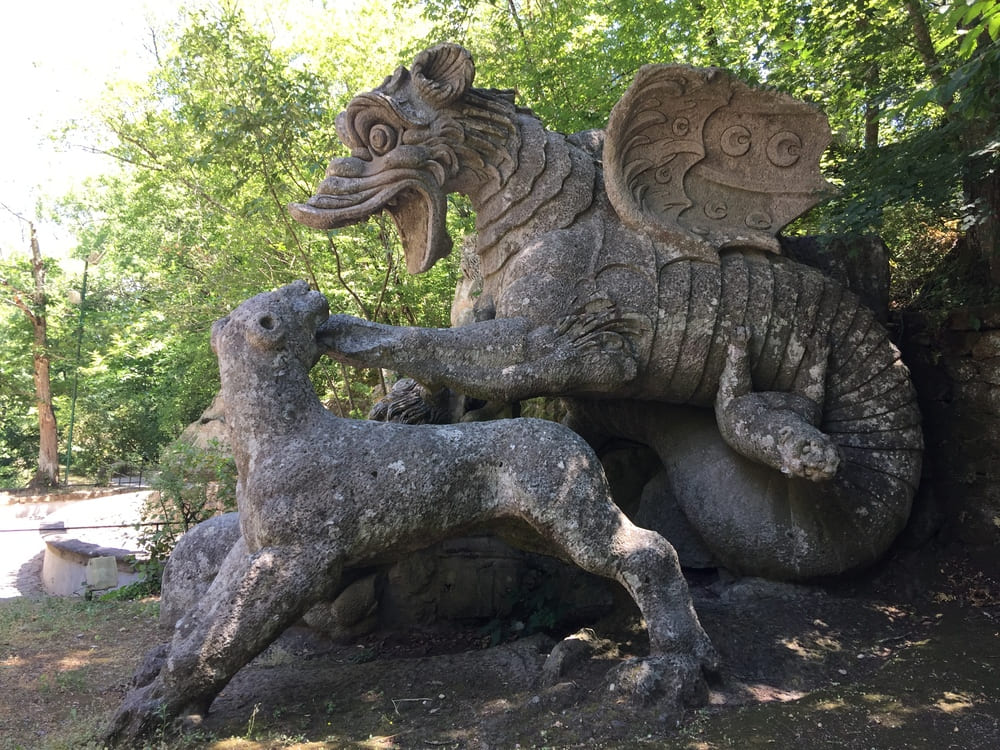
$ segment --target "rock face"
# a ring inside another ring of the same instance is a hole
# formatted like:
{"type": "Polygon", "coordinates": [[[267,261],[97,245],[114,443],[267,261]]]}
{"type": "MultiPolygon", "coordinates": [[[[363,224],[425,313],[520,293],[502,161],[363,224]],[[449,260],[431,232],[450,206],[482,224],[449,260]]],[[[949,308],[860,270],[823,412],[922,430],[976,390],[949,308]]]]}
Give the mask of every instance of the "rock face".
{"type": "Polygon", "coordinates": [[[213,443],[224,448],[229,446],[229,433],[225,421],[225,405],[222,401],[221,397],[218,393],[209,406],[197,421],[190,424],[182,433],[179,439],[201,449],[205,449],[213,443]]]}
{"type": "MultiPolygon", "coordinates": [[[[553,557],[516,549],[494,535],[482,534],[449,539],[417,551],[350,584],[332,600],[318,603],[302,618],[307,625],[337,640],[351,640],[378,627],[395,628],[445,621],[525,620],[548,611],[567,620],[595,619],[611,609],[614,599],[607,583],[553,557]]],[[[227,555],[240,539],[239,513],[227,513],[197,525],[180,538],[164,570],[160,608],[160,625],[168,634],[185,614],[191,611],[208,590],[227,555]]]]}
{"type": "Polygon", "coordinates": [[[200,523],[189,530],[180,538],[171,554],[163,573],[160,609],[160,626],[169,633],[184,615],[194,609],[212,584],[226,557],[240,539],[239,518],[238,513],[226,513],[200,523]]]}
{"type": "Polygon", "coordinates": [[[912,366],[925,419],[928,446],[924,482],[918,499],[913,541],[918,541],[940,528],[947,539],[975,546],[994,546],[1000,543],[1000,306],[959,309],[942,321],[939,316],[916,313],[905,313],[900,322],[904,350],[912,366]]]}
{"type": "MultiPolygon", "coordinates": [[[[749,88],[722,71],[674,66],[645,66],[612,112],[605,132],[567,136],[547,131],[537,119],[514,105],[512,93],[473,88],[474,66],[468,51],[441,44],[418,55],[409,71],[402,67],[375,90],[356,96],[338,120],[338,132],[353,155],[332,161],[314,197],[290,208],[297,219],[322,230],[355,223],[385,209],[399,225],[410,272],[426,271],[452,247],[445,223],[448,192],[467,194],[477,214],[478,281],[468,277],[458,293],[479,291],[473,305],[456,303],[456,328],[397,328],[335,314],[320,332],[327,354],[346,364],[391,369],[418,381],[431,395],[431,409],[399,408],[399,414],[452,413],[439,407],[442,389],[481,401],[507,403],[539,396],[561,396],[569,406],[569,424],[597,448],[620,438],[641,443],[656,453],[666,474],[657,478],[712,558],[740,573],[792,580],[842,573],[877,561],[906,523],[921,471],[921,419],[907,370],[875,314],[841,284],[783,254],[777,231],[818,200],[826,187],[817,165],[830,137],[826,119],[815,109],[781,94],[749,88]]],[[[789,255],[811,254],[823,266],[823,249],[785,243],[789,255]]],[[[851,280],[851,269],[826,262],[827,270],[851,280]]]]}
{"type": "Polygon", "coordinates": [[[646,622],[651,656],[625,668],[648,674],[669,711],[706,695],[703,670],[715,668],[716,655],[696,616],[674,549],[657,533],[636,527],[613,502],[601,465],[587,444],[565,427],[543,420],[513,419],[461,425],[415,426],[338,418],[322,407],[307,374],[320,357],[316,331],[329,315],[326,299],[302,282],[253,297],[212,327],[212,346],[219,360],[223,396],[238,476],[239,535],[205,594],[176,623],[168,649],[154,651],[161,669],[147,663],[104,734],[107,742],[132,742],[166,718],[204,713],[233,675],[318,603],[332,600],[351,579],[350,571],[362,571],[478,527],[495,528],[538,545],[591,573],[616,581],[631,595],[646,622]]]}

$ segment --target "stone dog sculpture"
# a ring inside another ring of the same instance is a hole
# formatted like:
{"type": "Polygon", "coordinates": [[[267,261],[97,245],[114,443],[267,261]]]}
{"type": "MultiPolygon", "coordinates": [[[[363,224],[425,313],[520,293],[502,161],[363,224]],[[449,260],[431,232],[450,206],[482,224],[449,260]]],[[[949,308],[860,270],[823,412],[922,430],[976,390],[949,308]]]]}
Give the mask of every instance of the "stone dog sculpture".
{"type": "Polygon", "coordinates": [[[752,89],[719,70],[666,65],[645,66],[612,112],[606,132],[566,136],[546,130],[534,115],[515,106],[512,92],[474,88],[474,62],[463,48],[446,43],[425,51],[374,90],[355,97],[338,119],[338,133],[352,155],[332,160],[315,196],[289,208],[298,221],[323,230],[356,223],[384,209],[397,223],[410,273],[424,272],[451,249],[444,220],[449,192],[468,195],[476,212],[476,251],[483,280],[472,323],[449,329],[390,327],[339,314],[322,327],[321,338],[330,355],[345,363],[396,370],[433,390],[445,387],[480,400],[510,402],[542,395],[567,397],[571,425],[595,444],[609,435],[636,440],[656,449],[666,470],[670,492],[705,545],[721,563],[739,572],[792,580],[828,575],[869,564],[881,555],[906,523],[921,468],[922,434],[910,376],[886,333],[857,297],[815,270],[780,256],[776,232],[819,199],[826,188],[817,164],[830,139],[826,118],[811,107],[776,92],[752,89]]]}
{"type": "Polygon", "coordinates": [[[314,334],[328,315],[327,299],[301,282],[250,299],[213,327],[212,344],[217,355],[238,477],[237,497],[242,535],[199,604],[177,623],[168,650],[125,699],[106,732],[108,741],[125,742],[144,734],[155,721],[204,712],[230,678],[319,600],[330,599],[342,588],[342,571],[394,559],[459,532],[504,521],[533,528],[550,550],[597,574],[619,581],[637,602],[648,627],[651,655],[638,669],[663,678],[670,699],[679,702],[698,697],[704,687],[702,669],[714,664],[714,651],[697,619],[674,550],[660,535],[634,526],[612,502],[600,462],[582,439],[556,423],[525,419],[450,426],[415,426],[338,418],[322,406],[307,375],[321,354],[314,334]]]}

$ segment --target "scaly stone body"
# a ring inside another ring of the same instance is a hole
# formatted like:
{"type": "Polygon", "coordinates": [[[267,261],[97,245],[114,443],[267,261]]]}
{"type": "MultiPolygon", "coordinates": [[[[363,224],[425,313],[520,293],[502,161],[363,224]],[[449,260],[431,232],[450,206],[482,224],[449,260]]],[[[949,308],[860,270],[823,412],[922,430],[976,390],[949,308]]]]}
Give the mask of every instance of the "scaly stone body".
{"type": "Polygon", "coordinates": [[[411,71],[401,68],[374,91],[356,97],[338,121],[338,131],[353,155],[332,162],[314,198],[291,209],[298,220],[323,229],[353,223],[384,209],[397,221],[411,272],[424,271],[451,248],[443,222],[448,192],[468,194],[476,211],[482,289],[467,325],[449,329],[395,328],[338,314],[319,333],[331,356],[351,364],[396,370],[433,389],[443,387],[480,399],[508,402],[544,395],[568,398],[574,427],[595,443],[607,435],[640,439],[661,454],[676,501],[717,560],[740,572],[790,579],[831,575],[877,560],[906,522],[920,472],[922,441],[915,396],[906,371],[885,332],[856,297],[813,269],[774,254],[780,227],[814,202],[824,183],[815,173],[829,133],[825,117],[775,92],[757,92],[717,72],[666,66],[645,67],[612,116],[608,132],[564,136],[548,131],[529,113],[516,109],[509,93],[472,88],[472,60],[462,48],[443,44],[418,56],[411,71]],[[702,419],[677,406],[710,407],[716,425],[706,430],[702,419]],[[720,465],[714,471],[691,445],[720,465]],[[686,440],[680,429],[697,432],[698,440],[686,440]]]}

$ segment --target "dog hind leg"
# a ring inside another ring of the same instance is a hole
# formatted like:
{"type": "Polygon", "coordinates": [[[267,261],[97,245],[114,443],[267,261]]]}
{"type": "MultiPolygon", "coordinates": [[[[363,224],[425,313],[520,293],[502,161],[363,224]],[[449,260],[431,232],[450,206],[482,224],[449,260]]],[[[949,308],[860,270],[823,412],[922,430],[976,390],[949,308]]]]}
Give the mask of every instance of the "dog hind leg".
{"type": "Polygon", "coordinates": [[[519,502],[519,515],[555,544],[565,556],[587,571],[615,580],[624,586],[638,606],[648,628],[651,654],[648,658],[624,663],[614,681],[624,690],[643,700],[655,697],[678,706],[703,702],[707,696],[705,673],[717,669],[717,655],[697,617],[675,550],[661,535],[634,525],[614,503],[600,465],[591,453],[582,451],[577,455],[562,456],[561,465],[566,467],[559,485],[534,482],[519,502]]]}

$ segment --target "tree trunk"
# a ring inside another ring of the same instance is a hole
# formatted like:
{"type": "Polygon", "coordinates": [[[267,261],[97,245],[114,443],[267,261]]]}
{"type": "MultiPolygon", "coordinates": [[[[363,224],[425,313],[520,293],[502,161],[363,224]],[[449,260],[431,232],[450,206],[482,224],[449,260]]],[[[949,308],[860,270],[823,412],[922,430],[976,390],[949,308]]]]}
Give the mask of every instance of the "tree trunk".
{"type": "Polygon", "coordinates": [[[22,307],[33,325],[33,361],[34,383],[39,424],[39,451],[37,471],[29,486],[39,488],[55,486],[59,479],[58,432],[52,401],[47,334],[45,279],[45,267],[41,254],[34,224],[29,222],[34,290],[32,294],[33,310],[22,307]]]}
{"type": "Polygon", "coordinates": [[[995,168],[995,159],[989,155],[971,159],[967,167],[963,186],[965,197],[974,212],[975,221],[966,232],[965,240],[968,250],[975,260],[983,264],[987,270],[990,284],[995,287],[1000,287],[1000,171],[995,168]]]}
{"type": "MultiPolygon", "coordinates": [[[[863,74],[864,87],[865,93],[863,147],[866,151],[873,152],[879,148],[881,107],[882,94],[881,89],[881,67],[878,57],[872,56],[867,62],[867,66],[863,74]]],[[[867,4],[863,0],[857,3],[858,16],[855,23],[859,39],[866,39],[870,33],[871,24],[865,12],[867,4]]]]}
{"type": "Polygon", "coordinates": [[[39,488],[55,486],[58,482],[59,467],[58,450],[58,430],[52,400],[49,366],[49,360],[45,350],[46,332],[44,317],[40,326],[35,327],[34,377],[40,436],[37,472],[30,486],[39,488]]]}
{"type": "MultiPolygon", "coordinates": [[[[1000,129],[1000,80],[991,77],[986,79],[987,91],[980,93],[982,101],[992,103],[987,110],[979,113],[972,119],[966,132],[966,147],[973,153],[966,166],[963,183],[963,188],[967,203],[973,207],[976,221],[966,233],[966,239],[971,249],[976,252],[988,271],[990,284],[995,288],[1000,288],[1000,155],[985,149],[991,140],[995,140],[1000,129]]],[[[977,54],[987,56],[994,43],[984,31],[977,40],[977,54]]]]}
{"type": "Polygon", "coordinates": [[[944,82],[945,78],[930,32],[929,27],[920,0],[906,0],[906,8],[911,24],[916,48],[921,57],[925,70],[935,84],[940,87],[944,82]]]}

